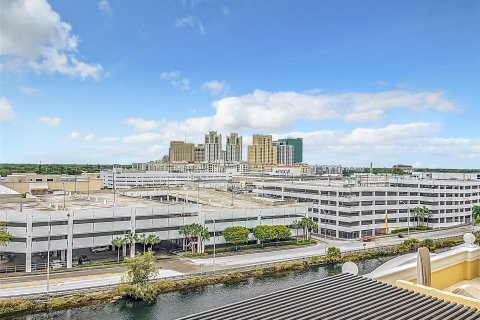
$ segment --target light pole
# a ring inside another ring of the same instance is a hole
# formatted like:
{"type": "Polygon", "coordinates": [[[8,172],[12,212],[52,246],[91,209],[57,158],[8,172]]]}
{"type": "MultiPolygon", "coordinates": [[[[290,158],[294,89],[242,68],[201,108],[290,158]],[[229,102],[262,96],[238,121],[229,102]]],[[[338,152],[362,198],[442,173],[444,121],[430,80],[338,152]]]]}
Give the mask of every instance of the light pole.
{"type": "Polygon", "coordinates": [[[46,287],[47,299],[49,299],[49,290],[50,266],[50,248],[51,230],[51,212],[50,214],[48,224],[48,228],[49,228],[48,232],[47,247],[47,272],[46,287]]]}
{"type": "Polygon", "coordinates": [[[63,208],[64,212],[66,208],[66,193],[65,186],[65,182],[62,182],[63,188],[63,208]]]}
{"type": "Polygon", "coordinates": [[[401,203],[405,205],[406,207],[407,205],[407,238],[410,238],[410,206],[404,202],[402,201],[398,201],[401,203]]]}
{"type": "Polygon", "coordinates": [[[215,240],[216,234],[216,223],[214,218],[213,220],[213,271],[215,274],[216,268],[216,264],[215,266],[216,258],[216,238],[215,240]]]}

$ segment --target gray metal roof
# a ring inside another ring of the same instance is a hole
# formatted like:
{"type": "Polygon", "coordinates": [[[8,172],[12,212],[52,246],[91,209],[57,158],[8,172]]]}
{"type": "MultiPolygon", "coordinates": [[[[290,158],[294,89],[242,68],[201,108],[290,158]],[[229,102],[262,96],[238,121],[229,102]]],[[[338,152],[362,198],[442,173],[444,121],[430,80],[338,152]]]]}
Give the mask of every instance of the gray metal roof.
{"type": "Polygon", "coordinates": [[[366,278],[349,274],[342,274],[261,296],[181,318],[183,320],[193,320],[197,319],[206,320],[213,319],[217,320],[224,319],[240,320],[245,319],[251,320],[314,319],[328,320],[355,319],[380,319],[411,320],[422,319],[455,320],[465,320],[480,319],[480,313],[475,309],[424,295],[366,278]]]}

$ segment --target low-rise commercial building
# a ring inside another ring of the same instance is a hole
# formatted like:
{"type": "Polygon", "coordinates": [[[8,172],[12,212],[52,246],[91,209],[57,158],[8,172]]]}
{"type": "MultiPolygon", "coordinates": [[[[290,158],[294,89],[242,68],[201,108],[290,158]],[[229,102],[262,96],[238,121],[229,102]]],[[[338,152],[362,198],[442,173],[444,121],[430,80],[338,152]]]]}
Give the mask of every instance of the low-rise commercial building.
{"type": "MultiPolygon", "coordinates": [[[[260,224],[272,224],[291,225],[293,221],[308,214],[307,208],[303,206],[287,208],[241,209],[228,209],[222,208],[217,211],[203,211],[201,205],[193,204],[172,204],[149,207],[139,207],[86,209],[62,211],[0,211],[0,221],[7,221],[9,231],[15,238],[4,248],[5,252],[26,254],[25,268],[28,273],[32,270],[32,254],[49,251],[59,251],[61,260],[65,261],[68,268],[72,268],[72,257],[77,254],[73,251],[77,249],[111,245],[113,238],[125,235],[128,231],[138,234],[155,234],[162,240],[178,241],[184,237],[179,234],[179,226],[198,223],[208,228],[211,238],[205,245],[224,243],[221,231],[230,226],[244,226],[251,229],[260,224]],[[216,238],[212,239],[215,231],[216,238]]],[[[135,253],[135,244],[130,252],[135,253]]]]}
{"type": "Polygon", "coordinates": [[[44,174],[26,173],[10,174],[0,180],[0,184],[6,187],[14,190],[20,193],[29,193],[33,195],[41,195],[53,191],[59,191],[59,190],[76,193],[85,193],[99,191],[102,187],[102,181],[98,174],[85,174],[78,176],[44,174]]]}
{"type": "Polygon", "coordinates": [[[340,238],[358,238],[363,236],[389,233],[395,229],[412,227],[418,224],[427,225],[434,228],[448,227],[472,222],[472,206],[480,204],[480,181],[440,180],[425,180],[409,178],[371,178],[367,180],[355,179],[351,180],[329,181],[322,180],[312,181],[255,181],[253,191],[259,197],[269,198],[307,203],[314,218],[318,221],[321,233],[340,238]],[[432,215],[423,219],[415,219],[413,209],[417,207],[427,207],[432,215]]]}

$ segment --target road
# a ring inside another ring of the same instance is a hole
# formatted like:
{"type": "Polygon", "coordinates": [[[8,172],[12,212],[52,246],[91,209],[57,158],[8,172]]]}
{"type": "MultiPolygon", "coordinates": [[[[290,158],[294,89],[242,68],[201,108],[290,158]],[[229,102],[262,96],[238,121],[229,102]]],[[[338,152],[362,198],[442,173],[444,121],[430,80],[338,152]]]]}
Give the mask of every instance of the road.
{"type": "MultiPolygon", "coordinates": [[[[283,250],[240,255],[220,256],[215,258],[215,267],[219,269],[253,264],[266,263],[281,260],[300,258],[307,256],[324,254],[327,247],[337,247],[342,251],[357,250],[365,248],[373,248],[388,245],[399,244],[407,238],[400,238],[395,235],[389,236],[379,237],[374,241],[366,243],[359,240],[349,240],[327,239],[326,244],[324,238],[314,237],[319,243],[314,246],[303,247],[283,250]]],[[[456,228],[417,233],[411,233],[411,238],[415,238],[420,240],[428,238],[435,239],[461,235],[472,231],[472,226],[463,226],[456,228]]],[[[198,258],[191,261],[198,265],[213,266],[214,262],[214,258],[198,258]]]]}
{"type": "MultiPolygon", "coordinates": [[[[322,237],[315,237],[320,242],[313,246],[302,247],[257,253],[217,256],[215,260],[215,268],[219,269],[285,260],[324,254],[326,247],[334,246],[344,251],[361,249],[366,248],[374,248],[380,246],[398,244],[405,240],[396,236],[379,237],[374,241],[366,243],[356,240],[327,239],[326,243],[322,237]]],[[[119,283],[124,269],[120,266],[113,266],[96,269],[78,270],[51,274],[50,287],[51,292],[67,290],[73,290],[119,283]]],[[[25,275],[13,276],[0,278],[0,297],[9,297],[28,294],[46,293],[46,274],[25,275]]],[[[204,258],[188,259],[176,257],[169,259],[159,260],[158,262],[161,267],[159,277],[165,277],[212,270],[214,262],[214,258],[204,258]]],[[[462,227],[410,234],[412,238],[416,238],[420,240],[428,238],[434,239],[462,235],[473,230],[471,226],[462,227]]]]}
{"type": "MultiPolygon", "coordinates": [[[[79,276],[59,277],[54,278],[49,281],[49,292],[52,292],[68,290],[74,290],[111,285],[117,284],[121,282],[122,273],[113,273],[110,272],[101,274],[79,276]]],[[[26,281],[23,281],[25,277],[8,278],[9,282],[0,284],[0,298],[11,297],[29,294],[37,294],[46,293],[47,289],[47,282],[44,274],[42,279],[26,281]]],[[[157,278],[161,278],[182,275],[182,273],[172,270],[162,270],[159,270],[157,278]]]]}

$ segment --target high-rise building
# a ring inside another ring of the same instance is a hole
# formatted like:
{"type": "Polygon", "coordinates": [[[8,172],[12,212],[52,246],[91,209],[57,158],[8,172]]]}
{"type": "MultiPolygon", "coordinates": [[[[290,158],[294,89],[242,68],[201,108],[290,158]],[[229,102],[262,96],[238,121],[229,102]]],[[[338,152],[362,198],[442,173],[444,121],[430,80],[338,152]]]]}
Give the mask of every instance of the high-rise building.
{"type": "Polygon", "coordinates": [[[204,162],[205,160],[205,147],[203,144],[199,144],[195,146],[194,151],[194,161],[197,162],[204,162]]]}
{"type": "Polygon", "coordinates": [[[222,160],[222,136],[218,135],[216,131],[210,131],[209,134],[205,134],[205,145],[204,143],[205,151],[205,161],[210,162],[215,162],[219,160],[222,160]]]}
{"type": "Polygon", "coordinates": [[[293,163],[303,163],[303,138],[292,138],[288,137],[288,138],[277,140],[283,145],[289,145],[294,147],[293,153],[293,163]]]}
{"type": "Polygon", "coordinates": [[[248,164],[277,164],[277,148],[272,144],[272,135],[265,135],[253,134],[253,140],[252,145],[248,145],[248,164]]]}
{"type": "Polygon", "coordinates": [[[277,164],[288,165],[293,165],[294,147],[290,145],[283,144],[277,141],[273,142],[277,149],[277,164]]]}
{"type": "Polygon", "coordinates": [[[186,143],[182,141],[170,141],[169,156],[170,163],[171,162],[193,162],[194,160],[194,144],[192,143],[186,143]]]}
{"type": "Polygon", "coordinates": [[[225,160],[229,162],[241,162],[242,160],[242,136],[239,136],[238,133],[231,133],[230,136],[227,136],[226,145],[226,158],[225,160]]]}

